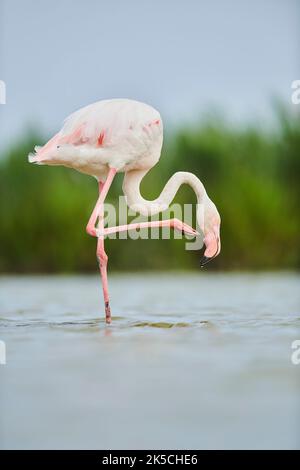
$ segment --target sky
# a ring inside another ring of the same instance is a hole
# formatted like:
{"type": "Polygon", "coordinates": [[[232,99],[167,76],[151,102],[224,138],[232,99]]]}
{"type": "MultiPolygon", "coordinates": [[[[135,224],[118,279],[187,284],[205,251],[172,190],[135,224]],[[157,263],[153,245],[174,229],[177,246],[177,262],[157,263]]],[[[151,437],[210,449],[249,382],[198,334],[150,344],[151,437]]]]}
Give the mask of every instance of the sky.
{"type": "Polygon", "coordinates": [[[141,100],[153,105],[161,112],[166,128],[199,119],[212,109],[217,109],[234,123],[257,122],[266,123],[272,119],[272,97],[278,97],[290,104],[291,82],[300,78],[300,4],[299,0],[184,0],[108,0],[0,0],[0,79],[6,82],[6,105],[0,105],[0,148],[10,145],[31,126],[35,126],[49,134],[58,130],[66,116],[80,107],[101,99],[123,97],[141,100]]]}

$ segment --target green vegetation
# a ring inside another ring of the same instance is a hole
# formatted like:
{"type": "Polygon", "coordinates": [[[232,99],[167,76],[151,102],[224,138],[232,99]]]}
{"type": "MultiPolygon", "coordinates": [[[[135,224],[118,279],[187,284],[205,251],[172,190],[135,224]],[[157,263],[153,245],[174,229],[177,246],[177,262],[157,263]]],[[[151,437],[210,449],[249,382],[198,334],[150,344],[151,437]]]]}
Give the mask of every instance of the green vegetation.
{"type": "MultiPolygon", "coordinates": [[[[300,150],[300,119],[280,110],[278,114],[279,125],[276,132],[268,133],[256,128],[234,129],[215,119],[193,128],[182,129],[166,139],[161,160],[147,176],[142,185],[142,193],[147,199],[157,197],[167,180],[176,170],[192,171],[203,181],[209,194],[217,206],[222,217],[222,254],[206,269],[298,269],[300,264],[299,247],[300,217],[298,207],[299,196],[300,150]]],[[[64,272],[95,271],[97,267],[94,253],[96,242],[85,233],[85,226],[97,198],[97,184],[93,179],[66,168],[31,165],[27,162],[27,156],[35,144],[42,143],[47,139],[32,134],[11,148],[0,160],[0,179],[1,195],[0,204],[1,224],[0,241],[1,247],[0,272],[64,272]]],[[[198,269],[201,252],[184,250],[185,240],[106,240],[110,266],[115,270],[166,269],[198,269]]],[[[182,186],[174,202],[186,203],[196,201],[190,188],[182,186]]],[[[121,190],[123,175],[118,175],[107,200],[116,204],[121,190]]]]}

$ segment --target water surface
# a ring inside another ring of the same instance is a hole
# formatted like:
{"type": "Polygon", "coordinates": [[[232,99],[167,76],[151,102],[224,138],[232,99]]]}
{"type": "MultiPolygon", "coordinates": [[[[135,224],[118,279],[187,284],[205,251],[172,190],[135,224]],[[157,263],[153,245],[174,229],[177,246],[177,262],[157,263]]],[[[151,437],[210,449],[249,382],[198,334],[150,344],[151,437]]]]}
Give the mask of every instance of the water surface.
{"type": "Polygon", "coordinates": [[[102,301],[98,276],[66,277],[2,277],[0,284],[0,338],[6,342],[7,364],[0,367],[1,386],[0,397],[0,448],[234,448],[299,448],[300,408],[299,400],[300,367],[291,363],[291,342],[300,338],[299,277],[293,274],[206,274],[202,272],[194,274],[129,274],[110,276],[110,286],[113,322],[108,328],[103,321],[102,301]]]}

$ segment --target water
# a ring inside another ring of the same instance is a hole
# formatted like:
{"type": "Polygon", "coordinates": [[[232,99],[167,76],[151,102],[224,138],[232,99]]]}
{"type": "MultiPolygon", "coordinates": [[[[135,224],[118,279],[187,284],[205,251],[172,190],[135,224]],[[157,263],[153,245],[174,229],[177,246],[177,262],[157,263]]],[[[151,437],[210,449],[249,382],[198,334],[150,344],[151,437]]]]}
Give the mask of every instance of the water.
{"type": "Polygon", "coordinates": [[[0,366],[1,387],[0,396],[0,448],[9,448],[289,448],[300,448],[300,367],[291,363],[291,342],[300,338],[300,321],[299,276],[291,274],[231,275],[201,273],[192,274],[148,274],[110,276],[110,287],[114,317],[112,326],[104,325],[98,277],[2,277],[0,284],[0,338],[6,342],[8,364],[0,366]]]}

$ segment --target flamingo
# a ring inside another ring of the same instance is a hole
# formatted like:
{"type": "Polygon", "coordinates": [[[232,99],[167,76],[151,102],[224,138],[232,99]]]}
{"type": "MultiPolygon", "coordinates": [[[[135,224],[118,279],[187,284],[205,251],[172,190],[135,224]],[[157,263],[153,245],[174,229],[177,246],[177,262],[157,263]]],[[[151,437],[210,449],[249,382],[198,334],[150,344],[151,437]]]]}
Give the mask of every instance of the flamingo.
{"type": "Polygon", "coordinates": [[[205,253],[200,263],[201,267],[220,253],[220,217],[215,205],[208,196],[203,184],[194,174],[186,172],[177,172],[170,178],[158,198],[152,201],[145,200],[140,193],[140,183],[149,170],[159,161],[163,140],[163,126],[161,116],[157,110],[144,103],[127,99],[112,99],[99,101],[82,108],[71,114],[64,122],[62,129],[42,147],[36,146],[33,153],[28,154],[29,163],[53,165],[61,165],[75,169],[83,173],[93,176],[98,180],[99,196],[86,227],[87,234],[97,238],[97,246],[96,253],[102,280],[106,323],[111,323],[111,314],[108,289],[107,270],[108,257],[105,251],[104,242],[105,236],[113,233],[151,227],[170,227],[183,233],[194,237],[200,234],[190,226],[175,218],[166,220],[145,222],[104,228],[104,204],[107,194],[116,174],[120,172],[125,173],[123,185],[123,190],[128,206],[143,215],[149,216],[162,212],[168,208],[179,188],[183,183],[191,186],[197,196],[197,222],[204,235],[205,253]]]}

